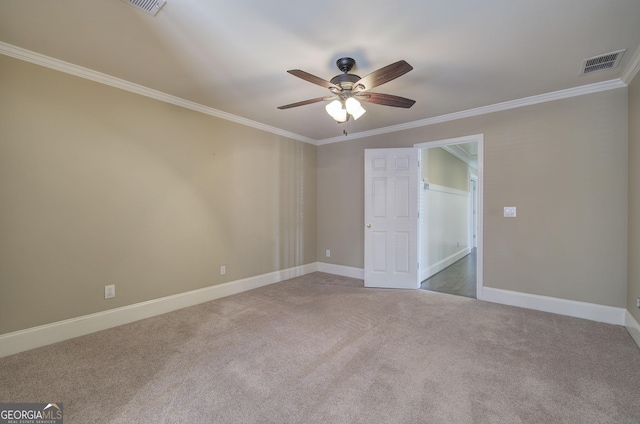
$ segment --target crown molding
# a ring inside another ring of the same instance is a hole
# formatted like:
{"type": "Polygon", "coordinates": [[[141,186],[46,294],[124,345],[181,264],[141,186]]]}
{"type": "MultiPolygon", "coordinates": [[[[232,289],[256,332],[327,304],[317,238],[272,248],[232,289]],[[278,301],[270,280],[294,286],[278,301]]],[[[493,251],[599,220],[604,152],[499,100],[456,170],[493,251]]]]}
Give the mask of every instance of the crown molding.
{"type": "Polygon", "coordinates": [[[422,127],[455,120],[487,114],[542,103],[589,94],[620,88],[626,87],[626,84],[620,79],[606,81],[572,88],[514,100],[481,107],[406,123],[352,134],[319,140],[317,141],[317,145],[322,145],[390,133],[410,129],[422,127]]]}
{"type": "Polygon", "coordinates": [[[623,82],[628,86],[640,70],[640,48],[638,48],[635,53],[627,67],[621,78],[623,82]]]}
{"type": "Polygon", "coordinates": [[[0,53],[18,59],[59,71],[147,97],[223,119],[285,137],[316,145],[316,140],[255,121],[241,117],[171,95],[137,84],[90,69],[57,59],[2,42],[0,42],[0,53]]]}
{"type": "Polygon", "coordinates": [[[478,166],[477,156],[475,157],[470,155],[465,151],[459,147],[459,144],[454,144],[450,145],[445,145],[440,147],[465,163],[472,168],[477,170],[478,166]]]}
{"type": "Polygon", "coordinates": [[[640,70],[640,49],[636,51],[622,78],[572,88],[457,112],[377,129],[319,140],[310,138],[238,116],[171,95],[137,84],[77,65],[47,56],[6,43],[0,41],[0,53],[12,57],[42,66],[137,94],[219,118],[317,146],[396,132],[481,115],[552,101],[626,87],[640,70]]]}

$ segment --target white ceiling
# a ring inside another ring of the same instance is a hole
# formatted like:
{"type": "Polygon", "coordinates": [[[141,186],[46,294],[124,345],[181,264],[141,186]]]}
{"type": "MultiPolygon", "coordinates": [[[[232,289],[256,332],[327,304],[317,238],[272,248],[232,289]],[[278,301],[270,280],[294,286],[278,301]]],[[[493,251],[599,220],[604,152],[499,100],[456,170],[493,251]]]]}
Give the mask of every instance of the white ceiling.
{"type": "Polygon", "coordinates": [[[301,69],[327,80],[340,73],[334,64],[339,57],[350,56],[358,62],[352,73],[363,76],[403,58],[415,68],[411,72],[373,90],[417,100],[410,110],[364,103],[367,113],[356,122],[350,121],[346,128],[351,135],[543,94],[621,78],[637,65],[640,45],[640,1],[636,0],[396,0],[392,1],[356,0],[293,1],[289,0],[169,0],[155,17],[135,8],[121,0],[0,0],[0,42],[78,65],[249,120],[318,141],[340,137],[345,126],[336,124],[324,111],[324,102],[287,110],[277,110],[277,106],[330,94],[328,90],[287,74],[288,69],[301,69]],[[579,71],[585,58],[622,49],[627,49],[619,67],[582,76],[579,71]]]}

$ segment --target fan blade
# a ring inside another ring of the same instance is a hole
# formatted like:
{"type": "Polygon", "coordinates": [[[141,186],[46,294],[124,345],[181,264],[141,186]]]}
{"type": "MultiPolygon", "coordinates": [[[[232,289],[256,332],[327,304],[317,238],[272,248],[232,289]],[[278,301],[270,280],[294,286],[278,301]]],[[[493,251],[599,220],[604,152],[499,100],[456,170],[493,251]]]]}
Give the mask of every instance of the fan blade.
{"type": "Polygon", "coordinates": [[[307,100],[282,106],[279,106],[278,109],[287,109],[300,106],[311,104],[323,101],[326,99],[326,95],[325,97],[321,97],[307,100]]]}
{"type": "Polygon", "coordinates": [[[382,105],[395,107],[406,108],[410,108],[415,104],[415,100],[393,95],[379,93],[367,92],[366,93],[358,94],[355,97],[359,100],[366,102],[382,105]]]}
{"type": "Polygon", "coordinates": [[[354,84],[354,88],[360,85],[364,87],[360,91],[368,90],[388,82],[401,76],[412,70],[413,67],[403,60],[401,60],[390,65],[384,67],[362,78],[354,84]]]}
{"type": "Polygon", "coordinates": [[[338,89],[340,88],[330,82],[308,73],[299,69],[286,71],[291,74],[304,80],[312,83],[329,89],[334,88],[338,89]]]}

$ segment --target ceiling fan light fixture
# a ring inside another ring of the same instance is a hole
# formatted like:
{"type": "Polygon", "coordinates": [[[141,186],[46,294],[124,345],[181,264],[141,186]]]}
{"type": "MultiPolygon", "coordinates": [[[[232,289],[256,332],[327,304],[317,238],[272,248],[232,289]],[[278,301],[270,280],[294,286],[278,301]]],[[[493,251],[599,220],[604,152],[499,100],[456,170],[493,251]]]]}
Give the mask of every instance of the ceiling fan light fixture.
{"type": "Polygon", "coordinates": [[[357,99],[351,97],[346,100],[345,104],[347,113],[348,113],[356,120],[363,115],[366,111],[361,105],[357,99]]]}
{"type": "Polygon", "coordinates": [[[386,83],[405,74],[414,68],[405,61],[401,60],[381,68],[362,78],[349,72],[356,63],[352,58],[342,58],[337,61],[337,66],[343,73],[328,81],[298,69],[287,70],[288,73],[309,82],[328,89],[333,95],[326,97],[319,97],[277,107],[280,109],[286,109],[315,103],[323,101],[334,100],[325,106],[327,112],[333,119],[339,123],[347,122],[350,117],[357,119],[367,111],[361,105],[359,100],[380,105],[404,108],[410,108],[415,102],[414,100],[392,95],[372,92],[368,90],[386,83]]]}

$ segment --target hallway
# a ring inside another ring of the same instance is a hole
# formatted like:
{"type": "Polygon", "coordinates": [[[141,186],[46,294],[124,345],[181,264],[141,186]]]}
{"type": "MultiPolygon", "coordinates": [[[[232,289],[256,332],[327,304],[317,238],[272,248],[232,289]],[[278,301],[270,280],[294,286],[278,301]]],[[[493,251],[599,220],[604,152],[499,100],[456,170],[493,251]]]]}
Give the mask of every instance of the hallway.
{"type": "Polygon", "coordinates": [[[445,293],[474,298],[476,298],[477,283],[476,280],[477,248],[473,248],[471,253],[443,270],[422,282],[420,289],[445,293]]]}

